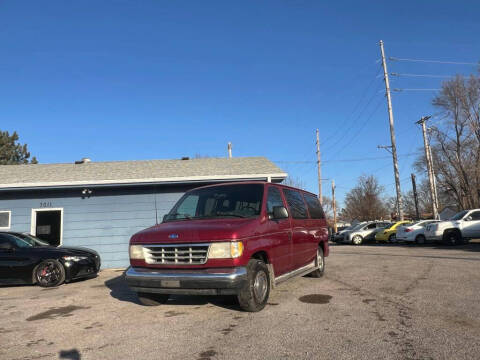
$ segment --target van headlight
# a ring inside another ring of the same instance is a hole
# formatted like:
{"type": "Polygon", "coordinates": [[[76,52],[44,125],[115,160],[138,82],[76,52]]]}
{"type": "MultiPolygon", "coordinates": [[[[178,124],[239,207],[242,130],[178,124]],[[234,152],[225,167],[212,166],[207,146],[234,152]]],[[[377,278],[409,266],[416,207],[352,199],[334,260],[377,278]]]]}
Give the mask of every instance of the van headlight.
{"type": "Polygon", "coordinates": [[[130,245],[129,251],[130,259],[144,260],[144,255],[143,246],[141,245],[130,245]]]}
{"type": "Polygon", "coordinates": [[[239,258],[243,253],[243,242],[219,242],[217,243],[211,243],[208,253],[208,259],[212,259],[239,258]]]}

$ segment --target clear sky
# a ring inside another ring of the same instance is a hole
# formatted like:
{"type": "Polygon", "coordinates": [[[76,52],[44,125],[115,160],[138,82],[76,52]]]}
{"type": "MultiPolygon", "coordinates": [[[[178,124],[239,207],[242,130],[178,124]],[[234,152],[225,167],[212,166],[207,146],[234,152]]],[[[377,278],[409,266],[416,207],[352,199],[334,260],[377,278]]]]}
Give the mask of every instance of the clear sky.
{"type": "MultiPolygon", "coordinates": [[[[387,112],[380,69],[378,40],[384,39],[387,57],[473,62],[480,60],[480,1],[315,1],[301,0],[253,1],[121,1],[27,1],[5,0],[0,3],[0,129],[18,132],[41,163],[70,162],[88,156],[94,161],[176,158],[195,155],[226,156],[227,142],[232,141],[234,156],[266,156],[305,184],[307,189],[316,192],[315,129],[319,127],[322,145],[323,177],[336,180],[340,200],[362,173],[377,175],[387,191],[393,195],[394,183],[391,158],[376,146],[390,144],[387,112]],[[349,162],[337,161],[372,157],[380,159],[349,162]]],[[[411,163],[422,142],[420,130],[413,123],[422,116],[436,112],[430,104],[435,91],[406,91],[392,93],[403,191],[410,189],[411,163]]],[[[468,74],[476,71],[476,66],[389,61],[389,72],[439,75],[468,74]]],[[[392,88],[439,88],[443,78],[392,77],[392,88]]],[[[324,181],[325,192],[330,189],[330,181],[324,181]]]]}

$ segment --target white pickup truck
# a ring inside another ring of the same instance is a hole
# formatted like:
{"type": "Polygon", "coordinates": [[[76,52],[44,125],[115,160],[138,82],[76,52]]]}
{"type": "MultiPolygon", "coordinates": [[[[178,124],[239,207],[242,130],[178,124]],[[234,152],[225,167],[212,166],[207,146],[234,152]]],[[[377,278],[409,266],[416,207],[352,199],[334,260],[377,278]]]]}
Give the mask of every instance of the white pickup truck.
{"type": "Polygon", "coordinates": [[[439,222],[427,225],[425,232],[426,241],[440,241],[450,245],[455,245],[464,243],[467,239],[476,238],[480,238],[480,209],[474,209],[472,210],[465,210],[458,213],[449,220],[439,222]]]}

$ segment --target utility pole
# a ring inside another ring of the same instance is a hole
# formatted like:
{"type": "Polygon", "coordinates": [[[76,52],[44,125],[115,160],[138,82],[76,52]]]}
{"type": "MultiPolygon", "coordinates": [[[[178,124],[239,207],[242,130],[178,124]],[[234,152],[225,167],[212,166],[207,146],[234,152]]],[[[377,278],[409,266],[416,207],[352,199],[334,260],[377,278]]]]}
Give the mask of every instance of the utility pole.
{"type": "Polygon", "coordinates": [[[232,143],[230,142],[228,142],[228,158],[232,158],[232,143]]]}
{"type": "Polygon", "coordinates": [[[414,197],[415,208],[416,212],[416,220],[420,220],[420,217],[418,203],[418,198],[416,186],[416,179],[415,174],[412,173],[411,176],[413,193],[414,197]]]}
{"type": "Polygon", "coordinates": [[[335,191],[335,182],[336,181],[332,180],[332,198],[333,214],[334,228],[333,230],[335,234],[337,231],[337,225],[336,212],[336,208],[335,191]]]}
{"type": "Polygon", "coordinates": [[[434,179],[433,170],[431,159],[431,152],[428,140],[426,128],[426,121],[432,117],[430,116],[425,116],[415,123],[422,125],[422,130],[424,142],[425,157],[427,162],[427,168],[429,180],[430,189],[432,205],[433,218],[438,220],[438,212],[437,203],[435,197],[436,192],[435,187],[434,179]]]}
{"type": "Polygon", "coordinates": [[[318,195],[320,203],[321,205],[322,203],[322,186],[321,167],[321,163],[320,146],[319,135],[319,131],[320,130],[316,129],[316,152],[317,158],[318,178],[318,185],[319,191],[318,195]]]}
{"type": "MultiPolygon", "coordinates": [[[[429,148],[431,167],[433,181],[434,197],[435,204],[437,209],[437,213],[439,210],[439,204],[438,199],[437,188],[435,172],[433,164],[433,158],[431,148],[429,144],[429,148]]],[[[439,213],[438,216],[440,216],[439,213]]]]}
{"type": "Polygon", "coordinates": [[[396,142],[394,128],[394,122],[390,90],[388,74],[383,42],[381,39],[379,45],[380,45],[385,84],[388,109],[390,130],[391,140],[391,150],[393,161],[394,172],[396,188],[397,202],[397,213],[400,217],[400,221],[404,219],[403,212],[402,200],[400,184],[400,178],[399,174],[397,154],[396,147],[396,142]]]}

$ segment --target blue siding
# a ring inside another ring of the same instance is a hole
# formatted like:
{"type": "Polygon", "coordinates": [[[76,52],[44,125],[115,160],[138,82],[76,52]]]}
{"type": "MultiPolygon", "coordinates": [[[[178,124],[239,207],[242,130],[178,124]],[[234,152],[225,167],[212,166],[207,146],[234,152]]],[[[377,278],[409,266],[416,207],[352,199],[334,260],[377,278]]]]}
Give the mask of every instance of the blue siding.
{"type": "Polygon", "coordinates": [[[131,236],[138,231],[151,226],[155,224],[155,199],[159,222],[187,189],[183,188],[167,189],[161,191],[140,189],[136,190],[102,190],[98,196],[95,191],[90,198],[82,198],[79,190],[71,190],[60,192],[41,192],[31,193],[27,196],[19,191],[8,196],[0,195],[0,210],[11,210],[11,231],[30,232],[31,226],[31,209],[41,208],[41,203],[46,203],[52,208],[63,208],[63,246],[82,246],[94,249],[101,254],[103,268],[127,267],[129,263],[128,254],[128,243],[131,236]]]}

